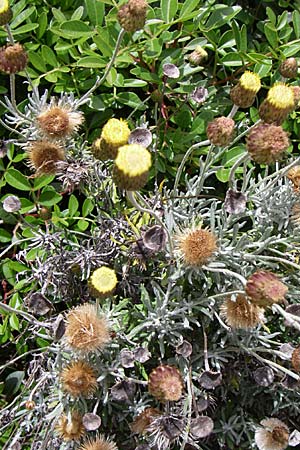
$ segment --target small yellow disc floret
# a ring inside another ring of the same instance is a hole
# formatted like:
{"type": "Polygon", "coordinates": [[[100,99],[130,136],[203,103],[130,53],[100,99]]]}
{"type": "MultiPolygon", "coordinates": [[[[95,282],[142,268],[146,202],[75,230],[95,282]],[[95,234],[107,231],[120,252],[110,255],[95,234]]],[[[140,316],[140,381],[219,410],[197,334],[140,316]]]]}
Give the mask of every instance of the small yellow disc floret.
{"type": "Polygon", "coordinates": [[[118,154],[115,162],[116,166],[121,172],[130,177],[134,177],[147,173],[151,166],[151,155],[149,151],[141,145],[137,144],[128,144],[130,145],[125,145],[119,148],[118,154]]]}
{"type": "Polygon", "coordinates": [[[251,71],[246,71],[241,77],[239,81],[242,87],[247,90],[252,92],[255,94],[258,92],[261,87],[261,83],[259,75],[255,73],[249,72],[251,71]]]}
{"type": "Polygon", "coordinates": [[[130,134],[130,130],[125,120],[112,118],[104,125],[101,136],[107,144],[112,145],[116,147],[121,146],[127,143],[130,134]]]}
{"type": "Polygon", "coordinates": [[[95,270],[92,274],[91,279],[90,277],[90,282],[93,288],[101,294],[109,294],[114,290],[116,286],[118,281],[117,280],[116,274],[114,270],[104,266],[95,270]]]}
{"type": "Polygon", "coordinates": [[[270,89],[268,93],[267,100],[272,106],[274,106],[279,109],[284,109],[293,108],[294,106],[294,93],[292,88],[283,83],[278,82],[280,83],[273,84],[275,85],[270,89]]]}

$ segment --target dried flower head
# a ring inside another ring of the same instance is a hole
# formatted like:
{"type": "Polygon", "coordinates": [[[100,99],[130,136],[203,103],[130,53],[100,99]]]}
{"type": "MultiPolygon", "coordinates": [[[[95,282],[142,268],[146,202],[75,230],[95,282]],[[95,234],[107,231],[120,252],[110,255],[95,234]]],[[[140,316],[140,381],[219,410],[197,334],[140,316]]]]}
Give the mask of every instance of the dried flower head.
{"type": "Polygon", "coordinates": [[[37,120],[38,126],[43,135],[47,138],[66,138],[70,136],[75,132],[76,132],[83,121],[83,117],[82,113],[77,111],[73,111],[69,107],[63,106],[51,105],[45,110],[37,116],[37,120]]]}
{"type": "Polygon", "coordinates": [[[149,377],[148,386],[149,393],[154,396],[158,400],[163,402],[168,401],[178,401],[182,395],[183,387],[183,380],[180,371],[174,366],[166,365],[162,365],[152,370],[149,377]]]}
{"type": "Polygon", "coordinates": [[[268,93],[267,97],[260,106],[259,111],[259,115],[262,120],[267,123],[273,123],[279,126],[286,119],[290,112],[294,110],[295,106],[295,101],[294,92],[292,88],[284,83],[278,82],[273,85],[270,89],[268,93]]]}
{"type": "Polygon", "coordinates": [[[90,439],[85,442],[81,445],[80,450],[118,450],[116,443],[110,440],[105,438],[103,435],[100,435],[94,439],[90,439]]]}
{"type": "Polygon", "coordinates": [[[90,304],[84,304],[73,309],[68,313],[66,318],[67,322],[65,334],[65,337],[69,346],[75,351],[85,354],[92,352],[99,351],[109,342],[110,338],[108,324],[105,318],[98,315],[97,306],[90,304]]]}
{"type": "Polygon", "coordinates": [[[221,316],[229,326],[235,329],[250,329],[256,327],[260,323],[262,323],[264,317],[263,314],[263,309],[256,305],[251,304],[247,299],[245,295],[239,294],[235,301],[228,297],[220,307],[221,316]]]}
{"type": "Polygon", "coordinates": [[[148,177],[148,172],[151,166],[151,154],[147,149],[137,144],[129,144],[119,148],[118,154],[116,159],[113,173],[115,182],[120,188],[132,191],[141,189],[147,181],[148,177]]]}
{"type": "Polygon", "coordinates": [[[281,63],[279,67],[279,72],[283,77],[288,78],[295,78],[297,75],[298,67],[298,63],[296,59],[297,58],[291,57],[289,58],[288,58],[281,63]]]}
{"type": "Polygon", "coordinates": [[[201,266],[209,262],[214,253],[217,249],[217,243],[215,235],[211,231],[204,229],[200,227],[195,227],[197,228],[187,229],[182,231],[175,236],[176,245],[176,249],[179,254],[183,260],[185,265],[194,266],[201,266]]]}
{"type": "Polygon", "coordinates": [[[283,154],[289,146],[289,140],[287,132],[284,131],[281,126],[264,123],[260,123],[251,130],[247,138],[246,146],[250,156],[256,162],[260,164],[270,164],[281,159],[283,154]]]}
{"type": "Polygon", "coordinates": [[[65,414],[61,415],[56,426],[56,430],[60,437],[65,441],[76,441],[80,439],[84,435],[85,431],[82,422],[82,417],[78,411],[74,411],[70,414],[66,415],[65,414]]]}
{"type": "Polygon", "coordinates": [[[191,65],[199,66],[202,62],[206,60],[208,56],[207,52],[199,45],[195,47],[195,49],[188,57],[188,59],[191,65]]]}
{"type": "Polygon", "coordinates": [[[211,143],[218,146],[227,146],[232,140],[234,135],[234,131],[235,123],[233,119],[226,117],[218,117],[208,124],[206,130],[207,136],[211,143]]]}
{"type": "Polygon", "coordinates": [[[296,372],[300,372],[300,346],[299,346],[293,351],[291,360],[292,364],[293,367],[296,372]]]}
{"type": "Polygon", "coordinates": [[[56,164],[61,161],[65,160],[65,154],[64,149],[60,146],[54,143],[45,140],[35,141],[31,143],[28,148],[28,157],[32,168],[35,169],[38,174],[52,174],[56,173],[57,169],[56,164]]]}
{"type": "Polygon", "coordinates": [[[11,8],[8,0],[1,0],[0,5],[0,26],[2,26],[8,23],[9,23],[13,16],[11,8]]]}
{"type": "Polygon", "coordinates": [[[300,165],[296,165],[289,170],[287,174],[287,178],[293,183],[293,187],[295,192],[299,192],[300,184],[300,165]]]}
{"type": "Polygon", "coordinates": [[[255,442],[259,450],[283,450],[287,448],[289,440],[289,430],[287,426],[283,422],[278,419],[273,418],[269,418],[263,420],[260,422],[262,426],[255,431],[255,442]]]}
{"type": "Polygon", "coordinates": [[[119,22],[121,26],[125,31],[129,32],[133,32],[143,28],[145,24],[147,8],[149,4],[144,0],[129,0],[127,4],[123,5],[119,10],[117,16],[119,22]]]}
{"type": "Polygon", "coordinates": [[[92,152],[95,158],[102,160],[115,159],[117,155],[119,147],[127,144],[130,134],[130,130],[126,121],[122,119],[111,118],[105,125],[102,130],[101,137],[97,139],[94,142],[92,146],[92,152]]]}
{"type": "Polygon", "coordinates": [[[293,206],[291,212],[291,217],[290,215],[291,222],[295,228],[300,226],[300,203],[298,202],[296,202],[293,206]]]}
{"type": "Polygon", "coordinates": [[[161,413],[158,409],[150,407],[148,407],[141,413],[137,416],[136,417],[131,425],[131,428],[132,432],[139,434],[143,434],[147,432],[148,431],[147,429],[154,419],[161,415],[161,413]]]}
{"type": "Polygon", "coordinates": [[[116,274],[114,270],[104,266],[95,270],[90,277],[89,284],[92,294],[96,296],[106,297],[112,294],[117,284],[117,279],[116,274]]]}
{"type": "Polygon", "coordinates": [[[246,71],[241,77],[237,85],[232,88],[230,92],[230,97],[234,104],[242,108],[246,108],[250,107],[253,103],[255,99],[257,93],[261,87],[261,83],[259,75],[255,73],[249,72],[251,71],[246,71]]]}
{"type": "Polygon", "coordinates": [[[27,54],[22,45],[18,43],[12,44],[8,44],[0,49],[0,71],[10,74],[16,73],[24,70],[27,64],[28,58],[27,54]]]}
{"type": "Polygon", "coordinates": [[[246,285],[245,290],[251,301],[253,303],[259,306],[264,307],[270,306],[275,303],[279,303],[283,301],[288,290],[287,286],[280,281],[276,275],[271,272],[263,271],[258,271],[249,277],[246,285]]]}
{"type": "Polygon", "coordinates": [[[63,390],[69,394],[74,397],[82,396],[86,397],[94,393],[97,388],[97,379],[96,374],[93,368],[87,363],[83,361],[74,361],[64,368],[61,374],[61,378],[62,386],[63,390]]]}

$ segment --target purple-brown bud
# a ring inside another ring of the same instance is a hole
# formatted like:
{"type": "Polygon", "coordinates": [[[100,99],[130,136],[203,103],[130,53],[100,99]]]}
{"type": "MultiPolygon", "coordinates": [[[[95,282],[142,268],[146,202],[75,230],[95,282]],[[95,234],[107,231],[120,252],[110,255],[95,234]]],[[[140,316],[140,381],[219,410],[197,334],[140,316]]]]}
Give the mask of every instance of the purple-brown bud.
{"type": "Polygon", "coordinates": [[[297,75],[298,67],[298,63],[296,59],[297,58],[291,57],[289,58],[288,58],[280,64],[279,68],[279,72],[283,77],[288,78],[295,78],[297,75]]]}
{"type": "Polygon", "coordinates": [[[270,306],[275,303],[279,303],[285,300],[285,295],[288,290],[287,286],[280,281],[276,275],[271,272],[263,271],[258,271],[253,274],[247,281],[245,289],[246,293],[250,299],[252,303],[262,307],[270,306]]]}
{"type": "Polygon", "coordinates": [[[148,4],[145,0],[129,0],[127,4],[123,5],[119,10],[117,16],[119,22],[121,26],[125,31],[130,32],[134,32],[144,27],[145,23],[148,4]]]}
{"type": "Polygon", "coordinates": [[[251,159],[260,164],[270,164],[280,159],[287,148],[288,148],[289,144],[288,134],[283,130],[281,126],[272,125],[272,124],[261,123],[254,127],[250,132],[247,138],[246,145],[248,151],[251,157],[251,159]]]}
{"type": "Polygon", "coordinates": [[[181,374],[179,370],[174,366],[166,365],[162,365],[152,370],[152,371],[149,377],[148,385],[149,393],[155,397],[158,400],[163,402],[168,401],[178,401],[182,395],[183,387],[183,382],[181,374]]]}
{"type": "Polygon", "coordinates": [[[234,131],[235,123],[233,119],[222,116],[213,120],[213,121],[209,123],[206,130],[207,136],[211,143],[218,146],[227,146],[232,140],[234,135],[234,131]]]}
{"type": "Polygon", "coordinates": [[[28,59],[27,54],[24,49],[22,45],[18,43],[13,45],[9,44],[5,46],[0,49],[0,71],[10,74],[19,72],[25,69],[28,59]]]}

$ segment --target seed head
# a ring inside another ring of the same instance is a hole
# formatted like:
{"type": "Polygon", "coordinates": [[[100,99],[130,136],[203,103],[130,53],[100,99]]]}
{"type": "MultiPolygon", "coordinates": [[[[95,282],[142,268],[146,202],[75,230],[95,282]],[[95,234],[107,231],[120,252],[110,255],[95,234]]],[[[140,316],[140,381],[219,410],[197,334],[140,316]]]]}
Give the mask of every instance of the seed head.
{"type": "Polygon", "coordinates": [[[201,63],[207,59],[208,55],[206,51],[199,45],[200,46],[196,46],[195,50],[189,55],[188,59],[191,65],[197,66],[201,65],[201,63]]]}
{"type": "Polygon", "coordinates": [[[264,307],[271,306],[272,304],[279,303],[283,301],[288,290],[287,286],[280,281],[276,275],[271,272],[262,271],[258,271],[251,275],[248,280],[245,289],[246,293],[250,299],[251,302],[259,306],[264,307]]]}
{"type": "Polygon", "coordinates": [[[292,356],[292,360],[291,358],[292,365],[294,369],[296,372],[300,372],[300,346],[299,346],[293,351],[292,356]]]}
{"type": "Polygon", "coordinates": [[[251,71],[246,71],[241,77],[237,85],[232,88],[230,92],[230,97],[234,104],[242,108],[246,108],[250,107],[253,103],[255,99],[257,93],[261,87],[261,83],[259,75],[255,73],[249,72],[251,71]]]}
{"type": "Polygon", "coordinates": [[[155,397],[158,400],[162,402],[169,401],[178,401],[182,395],[183,387],[183,382],[181,374],[178,369],[174,366],[166,365],[162,365],[152,370],[149,377],[148,386],[149,393],[155,397]]]}
{"type": "Polygon", "coordinates": [[[145,23],[148,4],[145,0],[129,0],[127,4],[123,5],[119,10],[117,16],[119,22],[121,26],[125,31],[130,32],[134,32],[144,27],[145,23]]]}
{"type": "Polygon", "coordinates": [[[28,58],[27,54],[24,49],[22,45],[18,43],[12,45],[8,44],[0,49],[0,71],[10,74],[16,73],[24,70],[27,64],[28,58]]]}
{"type": "Polygon", "coordinates": [[[95,270],[92,274],[90,278],[89,283],[92,293],[96,296],[106,297],[112,294],[117,284],[117,279],[116,274],[114,270],[104,266],[95,270]]]}
{"type": "Polygon", "coordinates": [[[64,441],[76,441],[80,439],[85,432],[82,422],[82,416],[76,410],[68,416],[64,414],[60,416],[60,417],[56,426],[56,431],[64,441]]]}
{"type": "Polygon", "coordinates": [[[0,4],[0,26],[2,26],[8,24],[12,18],[13,14],[9,4],[9,1],[7,0],[2,0],[0,4]]]}
{"type": "Polygon", "coordinates": [[[268,418],[270,419],[265,419],[260,422],[262,426],[256,430],[255,435],[255,442],[259,450],[283,450],[287,448],[289,440],[289,431],[287,426],[283,422],[278,419],[272,418],[268,418]]]}
{"type": "Polygon", "coordinates": [[[279,68],[279,72],[283,77],[288,78],[295,78],[297,75],[298,67],[298,63],[296,59],[297,58],[291,57],[289,58],[288,58],[280,64],[279,68]]]}
{"type": "Polygon", "coordinates": [[[81,445],[80,450],[118,450],[116,443],[110,440],[105,438],[103,435],[100,435],[94,439],[90,439],[86,441],[81,445]]]}
{"type": "Polygon", "coordinates": [[[234,135],[234,131],[235,123],[233,119],[225,117],[219,117],[210,122],[207,127],[206,131],[208,139],[210,140],[212,144],[223,147],[229,145],[232,140],[234,135]]]}
{"type": "Polygon", "coordinates": [[[50,106],[37,117],[38,126],[45,137],[50,139],[57,138],[66,138],[70,136],[75,132],[76,132],[83,121],[83,116],[81,112],[73,111],[70,108],[57,106],[50,106]]]}
{"type": "Polygon", "coordinates": [[[294,91],[291,87],[283,83],[279,82],[273,85],[270,89],[268,93],[267,97],[260,106],[259,111],[260,118],[267,123],[273,123],[279,126],[286,119],[290,112],[294,110],[295,106],[295,102],[294,91]]]}
{"type": "Polygon", "coordinates": [[[221,306],[220,310],[221,312],[221,317],[223,317],[228,325],[232,328],[237,329],[250,329],[255,328],[258,324],[263,322],[263,309],[256,305],[250,303],[247,299],[245,295],[239,294],[234,302],[231,298],[227,298],[221,306]]]}
{"type": "Polygon", "coordinates": [[[131,425],[131,429],[133,433],[142,434],[146,433],[148,431],[147,429],[152,422],[156,418],[161,415],[161,413],[158,409],[150,407],[148,407],[141,413],[136,417],[131,425]]]}
{"type": "Polygon", "coordinates": [[[148,172],[151,166],[151,154],[147,149],[138,144],[129,144],[119,148],[118,154],[115,163],[113,175],[116,183],[120,188],[132,191],[141,189],[147,181],[148,177],[148,172]]]}
{"type": "Polygon", "coordinates": [[[284,131],[281,126],[277,126],[272,124],[260,123],[251,130],[247,138],[246,145],[248,151],[251,157],[251,159],[260,164],[270,164],[281,159],[284,153],[289,146],[289,140],[287,132],[284,131]]]}
{"type": "Polygon", "coordinates": [[[73,309],[68,313],[66,318],[67,322],[65,336],[68,344],[72,350],[86,354],[93,352],[101,351],[105,345],[109,342],[110,338],[108,324],[105,317],[99,317],[96,306],[91,304],[84,304],[73,309]]]}
{"type": "Polygon", "coordinates": [[[42,140],[40,141],[35,141],[31,142],[28,148],[28,157],[32,168],[35,169],[38,174],[55,174],[57,170],[56,163],[65,160],[65,154],[64,149],[60,146],[56,144],[46,140],[42,140]]]}
{"type": "Polygon", "coordinates": [[[299,192],[300,184],[300,165],[296,165],[289,170],[287,174],[287,178],[293,183],[293,187],[295,192],[299,192]]]}
{"type": "Polygon", "coordinates": [[[77,397],[81,396],[85,397],[89,396],[94,393],[97,388],[97,379],[96,374],[94,370],[90,365],[83,361],[74,361],[64,368],[61,374],[61,379],[63,390],[68,393],[73,397],[77,397]]]}
{"type": "Polygon", "coordinates": [[[175,239],[177,245],[177,249],[179,253],[182,258],[185,265],[192,266],[196,267],[201,266],[209,262],[214,253],[217,249],[216,238],[214,234],[211,231],[200,228],[202,227],[198,227],[194,229],[187,229],[178,234],[175,239]]]}

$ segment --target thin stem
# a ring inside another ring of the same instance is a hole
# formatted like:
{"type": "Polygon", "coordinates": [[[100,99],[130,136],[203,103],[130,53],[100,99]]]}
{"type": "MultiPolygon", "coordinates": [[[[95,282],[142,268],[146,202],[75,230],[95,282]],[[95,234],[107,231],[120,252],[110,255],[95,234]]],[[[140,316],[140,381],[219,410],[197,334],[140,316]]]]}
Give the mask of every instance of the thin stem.
{"type": "Polygon", "coordinates": [[[292,326],[298,330],[300,330],[300,317],[297,316],[293,314],[288,313],[281,307],[277,304],[275,304],[272,306],[273,312],[274,310],[276,311],[284,317],[292,326]]]}
{"type": "Polygon", "coordinates": [[[4,368],[8,367],[13,364],[20,359],[24,358],[24,357],[36,352],[43,352],[49,349],[48,347],[44,348],[36,349],[31,350],[24,353],[23,353],[17,357],[11,360],[5,364],[1,366],[0,367],[0,371],[6,369],[4,368]]]}
{"type": "Polygon", "coordinates": [[[122,40],[126,32],[122,27],[121,29],[118,36],[118,37],[114,51],[110,61],[102,77],[100,78],[98,77],[94,85],[90,90],[85,93],[77,103],[78,107],[85,103],[89,98],[92,93],[105,81],[116,59],[122,40]]]}
{"type": "Polygon", "coordinates": [[[281,264],[286,264],[298,270],[300,270],[300,265],[297,264],[293,262],[283,258],[272,256],[259,255],[255,255],[245,254],[244,257],[246,259],[251,260],[255,259],[257,261],[258,259],[263,260],[274,262],[283,263],[281,264]]]}
{"type": "Polygon", "coordinates": [[[188,393],[187,398],[187,422],[182,441],[180,448],[180,450],[184,450],[185,447],[188,441],[189,434],[191,425],[192,412],[193,398],[193,391],[192,382],[191,367],[187,375],[187,389],[188,393]]]}
{"type": "Polygon", "coordinates": [[[185,164],[191,154],[194,150],[203,146],[207,146],[210,145],[210,141],[208,140],[206,140],[199,143],[193,145],[188,149],[183,158],[177,172],[173,189],[174,193],[177,189],[182,172],[185,164]]]}
{"type": "Polygon", "coordinates": [[[271,174],[271,175],[265,177],[260,180],[254,187],[256,189],[262,184],[266,183],[267,181],[272,179],[272,178],[276,177],[268,186],[268,188],[272,187],[273,185],[277,183],[277,181],[285,175],[289,170],[300,162],[300,157],[298,157],[287,166],[284,167],[280,170],[271,174]]]}
{"type": "Polygon", "coordinates": [[[280,371],[288,375],[298,381],[300,378],[298,375],[282,366],[270,360],[264,358],[259,355],[255,352],[245,347],[243,347],[246,352],[252,355],[258,360],[274,368],[275,370],[280,371]]]}
{"type": "Polygon", "coordinates": [[[11,29],[9,25],[10,24],[5,24],[5,28],[8,36],[8,40],[11,45],[14,45],[15,41],[14,42],[14,38],[12,34],[11,29]]]}
{"type": "Polygon", "coordinates": [[[235,162],[231,168],[229,176],[229,187],[231,187],[232,189],[235,179],[235,173],[238,167],[243,163],[251,159],[248,153],[244,153],[246,154],[241,155],[241,157],[235,162]]]}
{"type": "Polygon", "coordinates": [[[218,273],[222,273],[223,275],[227,275],[231,277],[237,278],[241,283],[244,287],[246,285],[247,281],[243,276],[235,272],[230,271],[229,269],[221,268],[215,268],[208,266],[202,266],[202,269],[205,270],[212,272],[218,273]]]}
{"type": "Polygon", "coordinates": [[[229,118],[233,118],[237,112],[239,108],[240,107],[234,104],[232,107],[231,111],[230,112],[227,117],[229,118]]]}
{"type": "Polygon", "coordinates": [[[203,351],[204,361],[205,371],[210,371],[210,368],[208,358],[208,351],[207,336],[204,327],[203,323],[202,322],[203,336],[204,342],[203,347],[203,351]]]}
{"type": "Polygon", "coordinates": [[[27,142],[26,141],[23,135],[18,131],[14,129],[9,126],[3,121],[0,118],[0,124],[4,127],[11,132],[15,134],[17,134],[22,138],[23,142],[27,142]]]}
{"type": "Polygon", "coordinates": [[[37,321],[32,315],[28,313],[14,308],[8,305],[1,302],[0,303],[0,309],[4,309],[6,311],[16,314],[20,315],[26,319],[29,322],[40,327],[48,328],[52,327],[51,326],[45,323],[37,321]]]}
{"type": "MultiPolygon", "coordinates": [[[[18,246],[18,245],[27,241],[31,241],[33,239],[31,238],[27,238],[17,241],[14,242],[7,247],[6,248],[1,254],[0,252],[0,260],[8,251],[9,253],[10,249],[16,246],[18,246]]],[[[1,120],[0,122],[1,124],[1,120]]]]}
{"type": "Polygon", "coordinates": [[[38,382],[35,386],[31,392],[29,396],[28,401],[32,401],[34,396],[34,395],[38,389],[44,382],[45,381],[50,377],[50,374],[48,373],[46,373],[38,382]]]}

